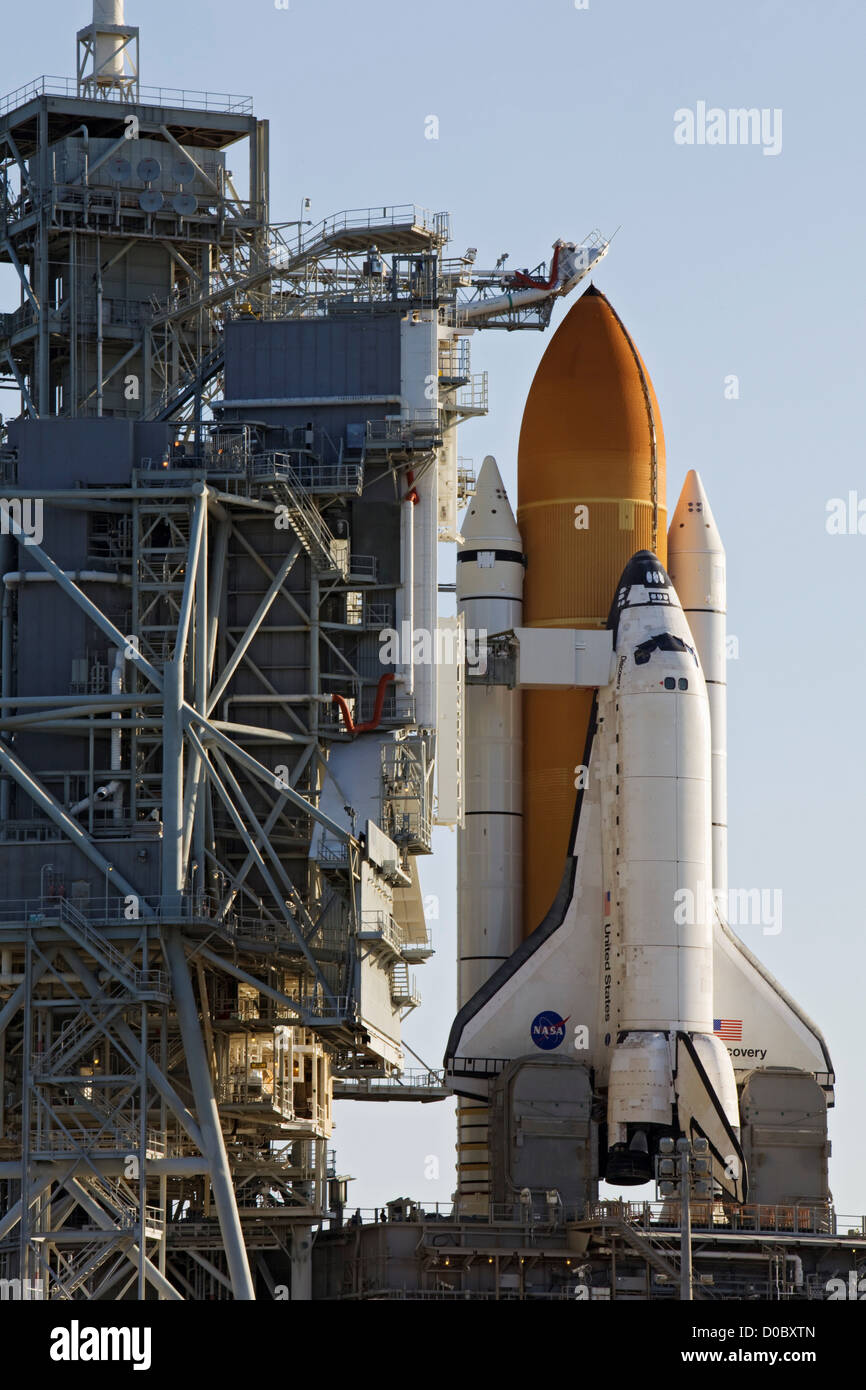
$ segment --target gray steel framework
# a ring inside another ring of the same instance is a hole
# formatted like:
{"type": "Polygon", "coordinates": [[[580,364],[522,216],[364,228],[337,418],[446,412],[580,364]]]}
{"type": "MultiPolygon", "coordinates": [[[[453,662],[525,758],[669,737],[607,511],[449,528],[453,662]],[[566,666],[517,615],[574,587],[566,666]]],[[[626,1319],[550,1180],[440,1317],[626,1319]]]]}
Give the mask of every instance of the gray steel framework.
{"type": "MultiPolygon", "coordinates": [[[[22,977],[0,1014],[5,1066],[20,1078],[21,1105],[4,1114],[3,1148],[22,1146],[24,1180],[16,1184],[8,1162],[1,1167],[9,1202],[0,1237],[17,1232],[19,1277],[45,1280],[52,1297],[114,1296],[134,1279],[139,1296],[185,1297],[189,1286],[167,1263],[167,1231],[199,1178],[208,1180],[200,1207],[213,1200],[227,1272],[209,1260],[214,1279],[242,1298],[253,1296],[247,1255],[251,1228],[291,1250],[291,1227],[324,1211],[325,1167],[321,1126],[301,1121],[287,1160],[261,1142],[256,1157],[235,1144],[228,1153],[214,1083],[214,1040],[209,1005],[219,981],[241,980],[270,1002],[269,1016],[247,1025],[273,1029],[277,1020],[309,1027],[351,1044],[352,976],[334,976],[333,952],[317,952],[316,927],[270,838],[279,824],[296,833],[289,811],[322,824],[335,842],[347,844],[345,942],[338,955],[350,963],[358,844],[296,787],[304,778],[316,785],[316,745],[293,703],[286,707],[299,732],[278,736],[293,772],[283,781],[252,751],[275,741],[272,728],[239,726],[218,717],[217,707],[279,594],[292,567],[310,544],[308,503],[294,497],[295,541],[270,577],[255,613],[228,657],[218,662],[217,603],[229,546],[245,547],[244,522],[276,513],[277,502],[248,493],[227,493],[217,480],[187,474],[160,478],[159,488],[129,488],[135,535],[132,584],[137,642],[121,631],[39,545],[26,552],[127,658],[133,673],[124,695],[106,702],[90,697],[5,699],[0,734],[86,729],[89,735],[122,724],[132,747],[130,801],[135,808],[136,783],[159,810],[163,829],[160,893],[155,898],[122,874],[9,746],[0,743],[0,767],[106,877],[106,897],[85,915],[65,898],[46,893],[35,904],[4,903],[0,934],[4,965],[22,977]],[[250,1181],[280,1200],[250,1225],[239,1200],[250,1181]],[[227,863],[215,823],[221,805],[246,856],[240,868],[227,863]],[[300,983],[292,993],[273,984],[282,970],[300,983]],[[267,970],[255,946],[264,938],[269,950],[267,970]],[[151,539],[158,529],[163,540],[157,561],[151,539]]],[[[284,1142],[294,1127],[281,1116],[271,1133],[284,1142]]],[[[319,571],[338,581],[332,561],[319,553],[319,571]]],[[[75,499],[47,494],[45,506],[74,504],[75,499]]],[[[322,693],[313,689],[303,703],[316,709],[322,693]]]]}

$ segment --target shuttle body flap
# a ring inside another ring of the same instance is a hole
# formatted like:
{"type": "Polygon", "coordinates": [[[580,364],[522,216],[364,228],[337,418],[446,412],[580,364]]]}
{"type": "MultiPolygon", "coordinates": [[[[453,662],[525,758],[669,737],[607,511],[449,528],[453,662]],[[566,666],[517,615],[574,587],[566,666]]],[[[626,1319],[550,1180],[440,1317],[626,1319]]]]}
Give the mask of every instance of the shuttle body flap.
{"type": "Polygon", "coordinates": [[[677,1034],[675,1087],[678,1125],[683,1135],[692,1140],[699,1137],[707,1139],[713,1159],[712,1169],[715,1179],[730,1198],[738,1203],[747,1199],[747,1184],[745,1164],[738,1134],[733,1127],[708,1076],[695,1043],[685,1032],[677,1034]]]}

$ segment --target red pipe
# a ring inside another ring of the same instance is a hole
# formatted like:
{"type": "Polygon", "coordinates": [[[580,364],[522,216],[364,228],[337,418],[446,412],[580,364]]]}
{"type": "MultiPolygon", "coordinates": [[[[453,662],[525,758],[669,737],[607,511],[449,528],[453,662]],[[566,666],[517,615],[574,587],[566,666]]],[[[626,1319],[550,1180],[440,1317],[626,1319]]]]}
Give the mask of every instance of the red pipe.
{"type": "Polygon", "coordinates": [[[413,486],[414,482],[414,473],[410,468],[407,472],[407,482],[410,486],[410,490],[407,494],[404,500],[409,501],[414,505],[418,505],[419,497],[416,488],[413,486]]]}
{"type": "Polygon", "coordinates": [[[332,702],[338,705],[341,711],[347,732],[353,735],[374,730],[380,725],[383,705],[388,684],[396,679],[394,673],[386,673],[379,679],[373,714],[371,719],[358,725],[354,724],[351,712],[344,697],[336,693],[332,695],[332,702]]]}

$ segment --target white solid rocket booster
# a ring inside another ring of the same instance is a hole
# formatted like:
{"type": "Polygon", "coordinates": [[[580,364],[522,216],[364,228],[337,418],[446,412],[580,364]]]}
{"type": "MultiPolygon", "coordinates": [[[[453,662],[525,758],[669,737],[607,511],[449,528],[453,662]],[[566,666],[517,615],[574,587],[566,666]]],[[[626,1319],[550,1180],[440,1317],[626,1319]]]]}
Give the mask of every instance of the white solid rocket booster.
{"type": "MultiPolygon", "coordinates": [[[[465,827],[459,838],[458,859],[459,1006],[465,1003],[514,950],[521,938],[522,862],[522,759],[521,694],[502,685],[467,684],[465,695],[465,827]]],[[[462,546],[457,558],[456,600],[468,634],[467,653],[470,672],[481,634],[495,635],[521,626],[524,569],[521,539],[495,459],[488,455],[484,461],[462,528],[462,546]]]]}
{"type": "MultiPolygon", "coordinates": [[[[464,826],[458,837],[458,1007],[462,1007],[510,956],[521,939],[522,870],[522,693],[500,685],[467,683],[465,691],[464,826]]],[[[457,561],[456,596],[467,639],[467,670],[479,657],[486,662],[485,638],[517,627],[521,624],[524,560],[520,535],[495,460],[488,455],[481,466],[475,494],[465,515],[457,561]]],[[[487,1104],[461,1097],[458,1103],[458,1197],[463,1214],[485,1212],[490,1185],[487,1104]]]]}
{"type": "Polygon", "coordinates": [[[710,714],[712,751],[712,838],[713,842],[712,885],[718,901],[725,905],[728,885],[727,846],[726,616],[726,562],[723,544],[698,472],[691,470],[686,477],[668,533],[668,564],[670,575],[693,635],[706,682],[710,714]]]}

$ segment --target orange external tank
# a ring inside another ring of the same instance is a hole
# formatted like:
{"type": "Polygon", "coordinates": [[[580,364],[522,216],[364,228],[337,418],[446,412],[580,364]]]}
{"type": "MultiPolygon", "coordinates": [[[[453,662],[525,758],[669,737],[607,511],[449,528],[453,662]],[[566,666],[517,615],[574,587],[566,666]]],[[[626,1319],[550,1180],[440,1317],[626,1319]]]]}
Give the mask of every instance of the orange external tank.
{"type": "MultiPolygon", "coordinates": [[[[519,441],[517,518],[527,559],[523,619],[525,626],[584,628],[604,628],[619,576],[636,550],[652,550],[666,564],[665,453],[660,413],[653,386],[636,347],[606,297],[591,286],[571,308],[543,355],[527,397],[519,441]]],[[[591,690],[524,693],[524,931],[527,935],[540,924],[555,898],[565,866],[575,802],[578,769],[583,764],[592,700],[591,690]]]]}

